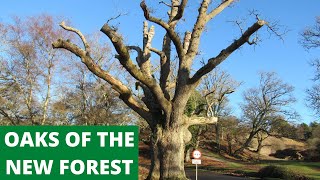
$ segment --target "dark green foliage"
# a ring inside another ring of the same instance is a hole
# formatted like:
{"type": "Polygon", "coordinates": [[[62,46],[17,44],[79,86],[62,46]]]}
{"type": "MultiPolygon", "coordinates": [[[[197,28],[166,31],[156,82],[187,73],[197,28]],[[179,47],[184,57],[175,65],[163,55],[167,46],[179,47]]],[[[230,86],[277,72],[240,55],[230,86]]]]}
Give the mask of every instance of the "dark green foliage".
{"type": "Polygon", "coordinates": [[[277,150],[274,154],[270,154],[270,156],[273,156],[277,158],[284,159],[288,158],[292,160],[298,160],[302,159],[302,155],[300,154],[299,150],[294,149],[290,148],[287,149],[279,150],[277,150]]]}
{"type": "Polygon", "coordinates": [[[294,125],[294,124],[289,123],[287,120],[281,117],[277,117],[279,118],[274,118],[271,123],[270,132],[273,134],[292,139],[298,139],[297,130],[297,129],[294,125]]]}
{"type": "Polygon", "coordinates": [[[185,113],[185,115],[189,116],[189,117],[193,115],[199,115],[204,112],[205,100],[200,93],[196,90],[191,95],[188,101],[187,102],[184,113],[185,113]]]}
{"type": "Polygon", "coordinates": [[[258,176],[262,178],[262,179],[271,178],[278,178],[288,180],[308,180],[311,178],[307,178],[307,177],[296,172],[293,172],[284,167],[271,165],[263,168],[258,172],[258,176]]]}
{"type": "Polygon", "coordinates": [[[297,135],[299,139],[304,140],[308,140],[312,135],[312,128],[308,125],[305,123],[303,123],[297,126],[297,135]]]}

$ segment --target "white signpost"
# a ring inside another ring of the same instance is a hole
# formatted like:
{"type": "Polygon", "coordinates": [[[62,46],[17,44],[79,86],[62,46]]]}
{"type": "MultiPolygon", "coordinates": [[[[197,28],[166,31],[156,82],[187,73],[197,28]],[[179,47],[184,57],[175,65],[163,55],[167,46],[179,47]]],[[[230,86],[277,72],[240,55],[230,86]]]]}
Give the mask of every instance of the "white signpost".
{"type": "Polygon", "coordinates": [[[192,164],[195,164],[196,166],[196,180],[197,180],[197,165],[200,164],[201,164],[201,158],[200,160],[201,156],[201,152],[198,150],[194,150],[192,154],[193,158],[192,160],[192,164]]]}
{"type": "Polygon", "coordinates": [[[198,165],[196,164],[201,164],[201,160],[199,159],[192,159],[192,164],[198,165]]]}

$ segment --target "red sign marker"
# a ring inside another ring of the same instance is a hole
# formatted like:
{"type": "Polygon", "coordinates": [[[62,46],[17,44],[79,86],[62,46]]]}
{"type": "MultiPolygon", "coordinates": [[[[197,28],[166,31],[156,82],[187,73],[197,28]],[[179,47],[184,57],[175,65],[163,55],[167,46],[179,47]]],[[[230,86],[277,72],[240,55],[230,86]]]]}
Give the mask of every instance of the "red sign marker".
{"type": "Polygon", "coordinates": [[[198,150],[194,150],[192,154],[193,158],[196,159],[200,159],[201,157],[201,152],[198,150]]]}

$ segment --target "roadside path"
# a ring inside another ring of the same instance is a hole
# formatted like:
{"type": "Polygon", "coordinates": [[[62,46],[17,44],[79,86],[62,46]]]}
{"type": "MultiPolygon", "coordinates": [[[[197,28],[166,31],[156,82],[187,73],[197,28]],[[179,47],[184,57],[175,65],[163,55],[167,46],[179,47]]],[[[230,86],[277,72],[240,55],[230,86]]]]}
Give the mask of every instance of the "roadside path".
{"type": "MultiPolygon", "coordinates": [[[[198,170],[198,180],[246,180],[247,178],[240,177],[236,177],[224,175],[219,174],[209,171],[198,170]]],[[[191,180],[195,180],[195,169],[188,169],[190,168],[186,169],[186,173],[187,177],[191,179],[191,180]]]]}

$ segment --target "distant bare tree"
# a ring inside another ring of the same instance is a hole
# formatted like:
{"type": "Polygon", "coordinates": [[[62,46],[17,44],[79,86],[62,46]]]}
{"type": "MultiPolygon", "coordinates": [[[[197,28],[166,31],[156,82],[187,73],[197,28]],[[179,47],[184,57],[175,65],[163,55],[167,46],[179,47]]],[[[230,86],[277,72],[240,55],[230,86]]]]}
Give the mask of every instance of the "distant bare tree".
{"type": "Polygon", "coordinates": [[[43,14],[35,17],[29,17],[25,19],[14,17],[12,23],[0,25],[6,30],[2,35],[2,52],[0,80],[2,92],[2,103],[0,108],[3,115],[8,118],[13,126],[22,122],[26,124],[45,124],[48,116],[50,100],[51,100],[55,73],[59,66],[62,52],[52,49],[51,42],[57,38],[67,37],[65,32],[55,26],[58,19],[48,15],[43,14]]]}
{"type": "Polygon", "coordinates": [[[39,121],[39,124],[44,125],[48,118],[50,103],[53,95],[52,91],[57,87],[55,83],[58,69],[61,65],[63,56],[63,52],[54,50],[50,44],[58,37],[71,38],[71,36],[67,37],[67,33],[56,27],[55,23],[60,20],[52,16],[48,15],[41,15],[39,16],[31,17],[27,19],[24,25],[30,39],[34,45],[34,48],[37,53],[35,59],[39,64],[39,68],[40,76],[44,79],[39,82],[41,91],[44,92],[42,95],[43,100],[40,105],[42,116],[39,121]]]}
{"type": "Polygon", "coordinates": [[[228,100],[227,96],[232,93],[239,87],[241,83],[238,82],[231,78],[230,74],[229,74],[225,71],[219,69],[215,69],[203,78],[204,79],[201,87],[202,93],[206,101],[207,112],[207,116],[210,117],[217,117],[217,123],[215,124],[216,142],[218,151],[220,148],[220,135],[221,137],[220,119],[221,117],[230,115],[230,110],[228,106],[228,100]]]}
{"type": "Polygon", "coordinates": [[[314,84],[311,88],[307,89],[306,94],[307,92],[307,98],[306,98],[308,105],[308,107],[312,108],[319,117],[320,113],[320,84],[316,83],[317,84],[314,84]]]}
{"type": "Polygon", "coordinates": [[[222,117],[221,123],[221,127],[223,130],[223,139],[226,140],[227,144],[226,151],[229,155],[233,155],[233,152],[245,141],[248,130],[248,127],[244,124],[237,118],[233,116],[229,116],[225,117],[222,117]]]}
{"type": "MultiPolygon", "coordinates": [[[[311,88],[307,89],[307,98],[308,106],[313,109],[316,113],[316,114],[320,115],[320,64],[320,59],[316,59],[311,62],[312,66],[316,69],[314,79],[315,83],[311,88]]],[[[303,31],[301,35],[302,39],[301,38],[301,43],[307,50],[314,49],[319,49],[320,47],[320,17],[316,17],[316,24],[312,27],[308,27],[303,31]]]]}
{"type": "Polygon", "coordinates": [[[306,49],[319,48],[320,46],[320,16],[318,17],[316,17],[316,24],[312,27],[307,27],[301,34],[302,40],[301,38],[301,43],[306,49]]]}
{"type": "Polygon", "coordinates": [[[6,54],[2,59],[1,66],[1,73],[2,85],[4,95],[2,95],[4,103],[1,108],[3,112],[7,112],[5,116],[12,120],[10,121],[13,125],[18,124],[23,120],[29,119],[32,124],[38,123],[35,118],[35,117],[38,112],[37,106],[37,102],[36,98],[34,94],[39,88],[38,81],[40,77],[39,64],[40,64],[37,60],[37,54],[34,48],[34,42],[26,40],[27,32],[25,28],[24,23],[20,19],[16,17],[13,24],[6,25],[7,31],[5,35],[6,47],[3,53],[6,54]],[[14,98],[16,96],[21,96],[23,100],[18,107],[11,107],[8,105],[12,103],[11,99],[5,97],[9,97],[9,93],[16,94],[10,97],[14,98]],[[8,116],[15,117],[16,121],[11,121],[14,119],[8,116]],[[6,59],[10,57],[10,60],[6,59]],[[15,87],[14,89],[11,87],[15,87]]]}
{"type": "MultiPolygon", "coordinates": [[[[209,117],[217,117],[217,121],[214,125],[217,148],[218,152],[220,149],[221,125],[221,117],[229,116],[231,112],[230,108],[228,105],[229,100],[227,96],[235,91],[236,89],[241,83],[238,82],[232,79],[230,75],[225,71],[224,71],[217,68],[203,77],[203,80],[200,85],[199,91],[192,94],[187,104],[187,109],[192,109],[192,114],[188,115],[204,116],[209,117]],[[191,104],[194,107],[190,107],[191,104]]],[[[191,128],[192,138],[188,145],[187,143],[186,150],[186,155],[185,159],[186,163],[190,159],[189,155],[192,148],[198,148],[201,141],[210,141],[206,138],[199,137],[209,131],[214,131],[211,127],[203,126],[199,126],[195,126],[191,128]]]]}
{"type": "MultiPolygon", "coordinates": [[[[116,125],[132,123],[133,115],[132,111],[121,101],[118,101],[117,94],[113,91],[111,86],[92,74],[83,63],[79,62],[74,56],[68,57],[68,61],[64,67],[63,65],[63,77],[64,75],[63,83],[67,84],[60,92],[59,96],[53,102],[52,110],[56,124],[67,124],[90,125],[116,125]]],[[[121,74],[121,71],[114,72],[114,68],[118,66],[111,57],[111,53],[110,48],[106,42],[101,40],[101,34],[95,34],[91,35],[87,35],[88,41],[91,45],[92,50],[91,54],[99,65],[107,72],[117,74],[121,74]]]]}
{"type": "Polygon", "coordinates": [[[242,151],[249,146],[253,138],[258,135],[262,144],[263,138],[265,137],[258,133],[262,133],[269,134],[270,126],[274,119],[280,116],[291,118],[296,115],[295,111],[292,111],[289,106],[296,101],[292,94],[294,87],[286,83],[279,79],[275,73],[266,72],[260,74],[260,82],[258,87],[247,90],[244,94],[244,102],[241,107],[243,115],[243,123],[247,124],[250,129],[248,137],[240,148],[233,153],[238,154],[242,151]]]}

